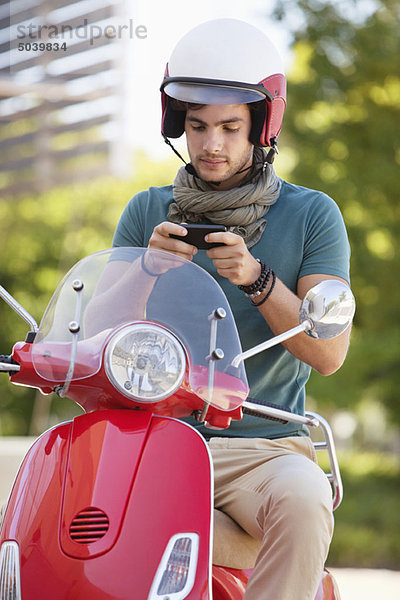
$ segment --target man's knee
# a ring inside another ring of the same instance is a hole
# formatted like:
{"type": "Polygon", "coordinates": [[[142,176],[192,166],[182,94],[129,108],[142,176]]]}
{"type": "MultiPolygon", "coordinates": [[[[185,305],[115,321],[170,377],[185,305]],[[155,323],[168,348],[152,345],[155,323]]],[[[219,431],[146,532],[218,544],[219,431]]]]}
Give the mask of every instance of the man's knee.
{"type": "Polygon", "coordinates": [[[318,530],[322,527],[331,537],[333,529],[332,502],[332,491],[327,477],[317,465],[309,461],[309,464],[299,465],[284,469],[282,472],[266,490],[265,499],[256,518],[263,529],[271,525],[271,519],[283,519],[290,530],[307,531],[318,530]]]}

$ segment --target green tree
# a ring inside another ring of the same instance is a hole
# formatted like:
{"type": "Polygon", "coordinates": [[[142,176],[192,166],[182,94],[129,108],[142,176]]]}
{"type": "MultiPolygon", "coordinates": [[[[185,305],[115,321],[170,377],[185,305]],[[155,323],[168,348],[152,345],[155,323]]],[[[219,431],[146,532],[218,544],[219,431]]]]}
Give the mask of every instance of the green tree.
{"type": "MultiPolygon", "coordinates": [[[[153,163],[143,156],[138,156],[136,166],[138,174],[129,181],[122,182],[110,177],[88,182],[56,188],[42,194],[4,198],[0,200],[0,283],[39,321],[58,283],[69,269],[79,260],[88,254],[111,246],[113,233],[121,212],[131,196],[150,185],[163,185],[170,182],[177,167],[177,158],[162,164],[153,163]]],[[[0,373],[0,435],[24,435],[28,433],[39,433],[38,428],[31,429],[32,414],[35,403],[35,390],[9,384],[7,375],[0,373]]],[[[0,298],[0,354],[9,354],[16,340],[24,340],[29,326],[0,298]]],[[[75,411],[74,404],[69,400],[53,396],[47,399],[52,405],[53,419],[66,418],[75,411]]],[[[47,426],[51,423],[44,423],[42,429],[47,426]]]]}
{"type": "Polygon", "coordinates": [[[386,406],[392,419],[400,423],[400,407],[397,396],[400,383],[400,314],[399,262],[400,210],[397,187],[400,159],[400,145],[398,133],[400,94],[399,60],[400,52],[399,21],[400,5],[398,0],[374,0],[373,4],[355,1],[283,0],[276,5],[274,17],[292,30],[294,61],[288,79],[288,104],[281,144],[290,156],[292,166],[290,177],[295,183],[323,190],[333,197],[340,206],[348,229],[352,251],[352,287],[358,303],[348,358],[340,371],[328,379],[313,374],[309,387],[310,394],[336,405],[350,406],[362,399],[371,398],[386,406]]]}

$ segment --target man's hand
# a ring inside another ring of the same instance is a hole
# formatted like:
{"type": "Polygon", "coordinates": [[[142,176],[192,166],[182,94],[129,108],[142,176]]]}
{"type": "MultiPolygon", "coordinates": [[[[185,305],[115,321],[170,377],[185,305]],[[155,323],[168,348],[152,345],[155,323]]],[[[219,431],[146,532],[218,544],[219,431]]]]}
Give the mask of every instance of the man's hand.
{"type": "Polygon", "coordinates": [[[220,275],[227,278],[232,284],[239,285],[250,285],[256,281],[260,275],[261,271],[261,265],[249,252],[242,237],[231,232],[220,232],[207,235],[206,242],[219,242],[226,245],[214,248],[207,251],[207,256],[213,260],[214,265],[220,275]]]}
{"type": "Polygon", "coordinates": [[[191,261],[198,250],[195,246],[188,244],[183,241],[178,240],[169,237],[169,234],[175,234],[183,237],[187,234],[187,230],[179,224],[168,222],[162,222],[154,228],[151,238],[150,238],[148,247],[151,249],[157,249],[169,252],[184,258],[187,260],[191,261]]]}

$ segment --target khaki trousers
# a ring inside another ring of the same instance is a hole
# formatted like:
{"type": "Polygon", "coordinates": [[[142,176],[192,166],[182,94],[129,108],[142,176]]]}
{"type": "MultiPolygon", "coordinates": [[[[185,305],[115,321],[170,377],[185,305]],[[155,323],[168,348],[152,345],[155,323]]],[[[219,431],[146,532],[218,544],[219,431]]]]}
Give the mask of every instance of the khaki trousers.
{"type": "Polygon", "coordinates": [[[250,535],[261,541],[261,547],[244,596],[245,600],[314,600],[322,574],[333,531],[332,498],[331,488],[326,476],[316,463],[315,453],[311,440],[305,437],[292,437],[275,440],[231,438],[212,438],[209,443],[214,465],[215,489],[215,507],[226,513],[250,535]]]}

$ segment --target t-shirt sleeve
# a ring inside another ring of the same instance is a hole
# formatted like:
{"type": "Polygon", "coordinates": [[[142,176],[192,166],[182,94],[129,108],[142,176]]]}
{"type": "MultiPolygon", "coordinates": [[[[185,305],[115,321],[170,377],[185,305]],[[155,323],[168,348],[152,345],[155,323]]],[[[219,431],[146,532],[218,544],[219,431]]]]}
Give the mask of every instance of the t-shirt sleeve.
{"type": "Polygon", "coordinates": [[[329,197],[320,192],[312,204],[313,208],[310,212],[307,223],[303,259],[298,277],[319,273],[341,277],[350,283],[350,247],[346,230],[342,215],[336,203],[329,197]]]}
{"type": "Polygon", "coordinates": [[[113,247],[127,246],[138,247],[144,247],[145,245],[144,239],[143,218],[141,207],[142,196],[147,192],[141,192],[132,198],[125,208],[120,218],[115,231],[113,239],[113,247]]]}

